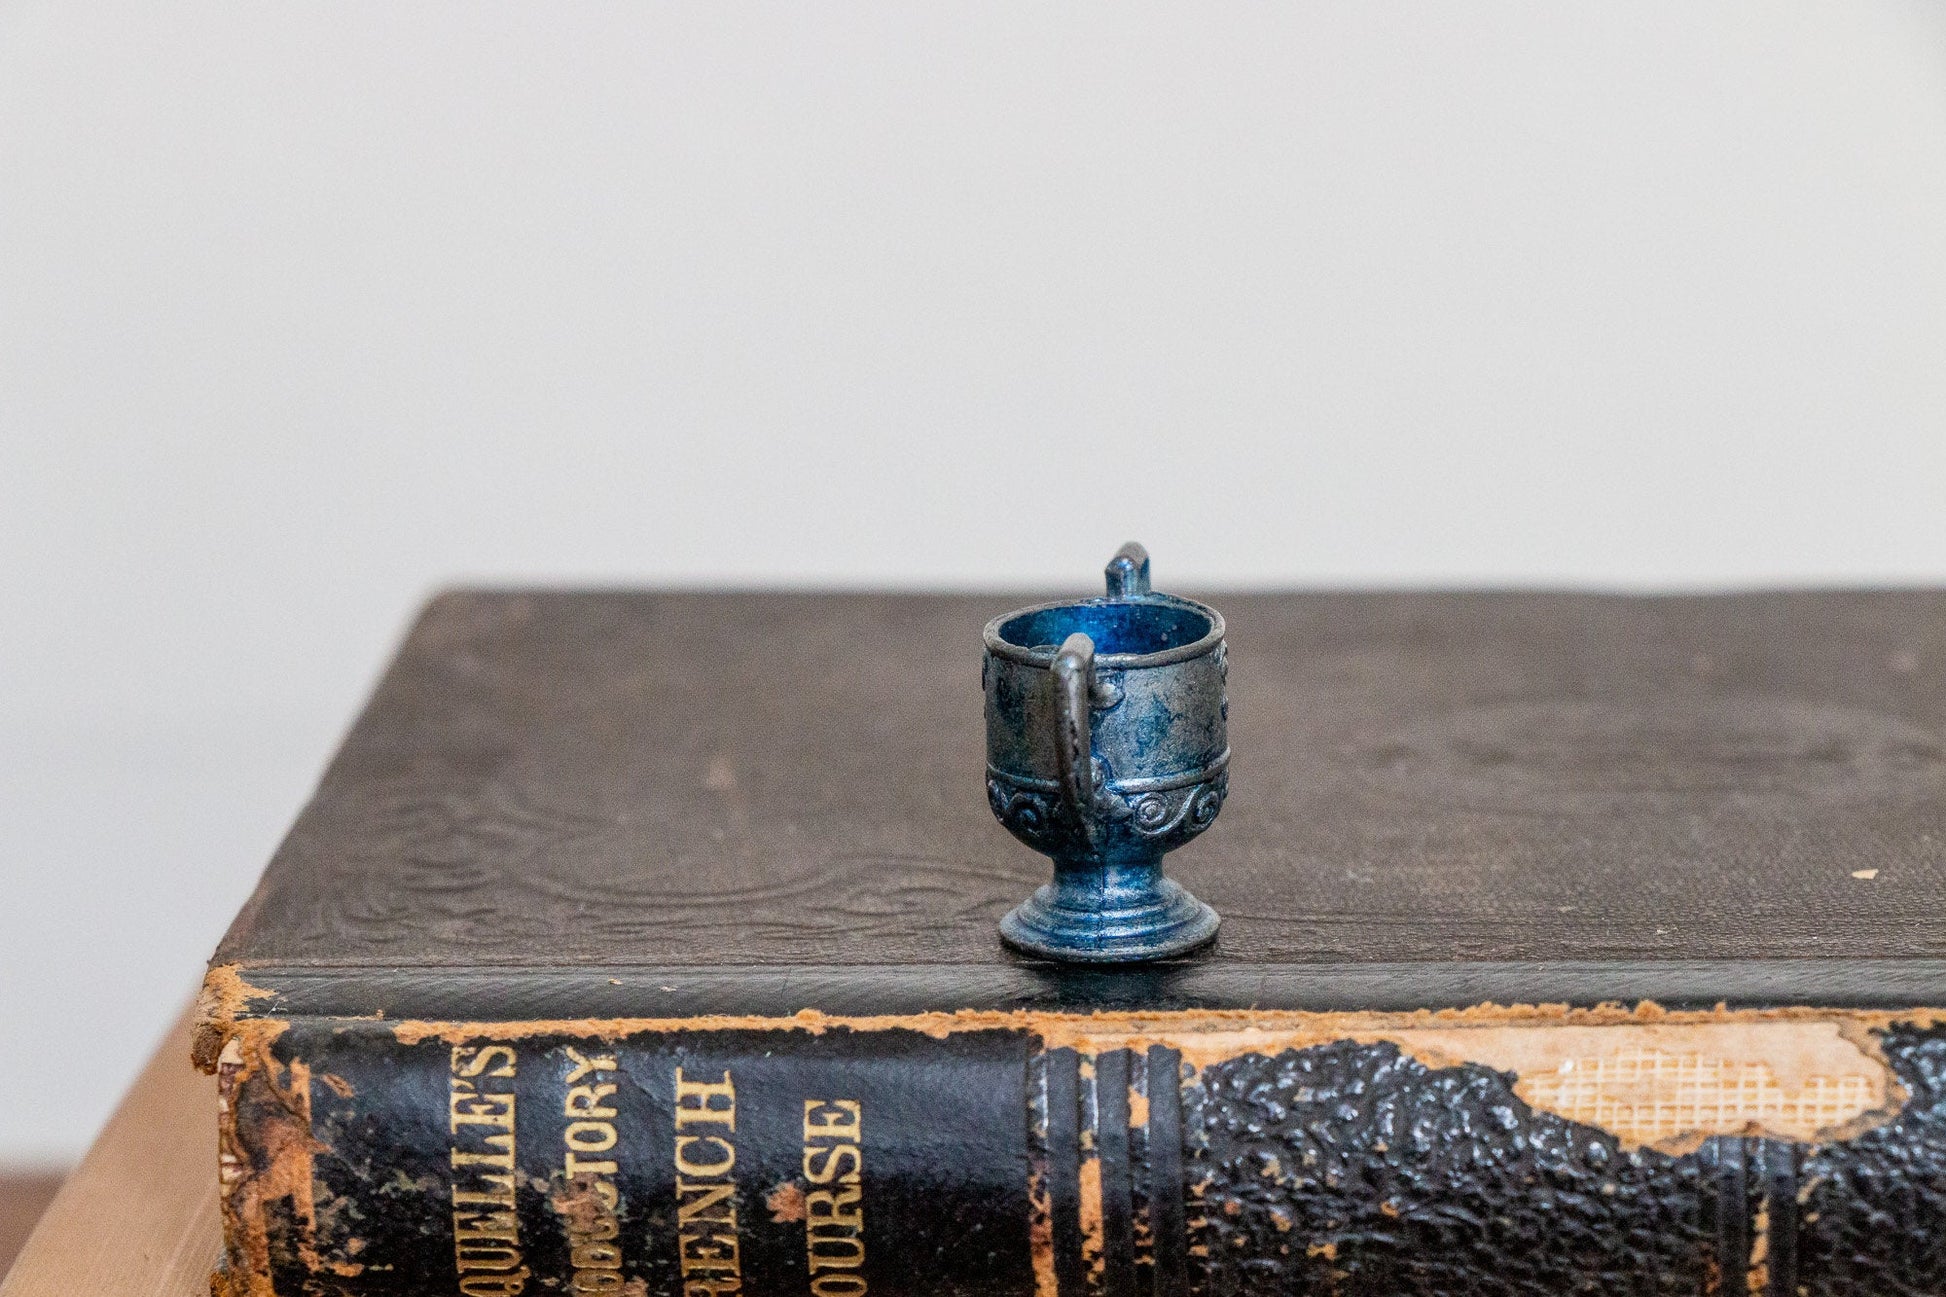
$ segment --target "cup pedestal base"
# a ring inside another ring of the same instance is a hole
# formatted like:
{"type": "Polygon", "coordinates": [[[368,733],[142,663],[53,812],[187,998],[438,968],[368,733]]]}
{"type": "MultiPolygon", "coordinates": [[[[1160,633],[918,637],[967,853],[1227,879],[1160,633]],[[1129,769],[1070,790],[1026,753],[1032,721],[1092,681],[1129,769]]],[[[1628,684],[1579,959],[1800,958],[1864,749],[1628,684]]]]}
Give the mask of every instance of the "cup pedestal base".
{"type": "Polygon", "coordinates": [[[1187,953],[1213,940],[1220,921],[1215,911],[1163,874],[1160,860],[1127,864],[1057,862],[1054,882],[1044,885],[1003,919],[999,928],[1004,941],[1021,952],[1071,962],[1121,963],[1163,959],[1187,953]]]}

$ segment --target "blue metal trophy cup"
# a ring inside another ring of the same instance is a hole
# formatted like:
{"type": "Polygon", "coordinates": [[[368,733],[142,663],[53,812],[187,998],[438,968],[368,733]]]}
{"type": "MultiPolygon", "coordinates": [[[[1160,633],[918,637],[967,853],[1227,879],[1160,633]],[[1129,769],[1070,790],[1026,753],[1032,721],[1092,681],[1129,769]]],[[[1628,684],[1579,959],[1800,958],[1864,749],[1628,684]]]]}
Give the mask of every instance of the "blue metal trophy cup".
{"type": "Polygon", "coordinates": [[[1060,960],[1107,963],[1162,959],[1191,951],[1215,937],[1219,916],[1162,872],[1162,856],[1210,827],[1228,792],[1224,620],[1208,605],[1151,591],[1147,552],[1131,542],[1107,564],[1105,598],[1037,605],[1007,614],[986,625],[983,671],[988,746],[987,785],[992,812],[1016,838],[1053,859],[1055,877],[1005,917],[999,929],[1005,942],[1024,952],[1060,960]]]}

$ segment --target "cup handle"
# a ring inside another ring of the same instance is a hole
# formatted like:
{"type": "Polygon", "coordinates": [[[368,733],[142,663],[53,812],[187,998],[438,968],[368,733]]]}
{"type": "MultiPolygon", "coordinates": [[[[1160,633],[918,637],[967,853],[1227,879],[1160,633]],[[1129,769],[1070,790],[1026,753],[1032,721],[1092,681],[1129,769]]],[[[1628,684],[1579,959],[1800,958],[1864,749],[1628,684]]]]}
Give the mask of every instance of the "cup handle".
{"type": "Polygon", "coordinates": [[[1144,546],[1132,541],[1123,545],[1107,564],[1104,571],[1107,596],[1112,599],[1138,598],[1151,594],[1150,557],[1144,546]]]}
{"type": "Polygon", "coordinates": [[[1060,794],[1070,814],[1083,826],[1091,826],[1094,791],[1091,722],[1095,647],[1089,635],[1077,631],[1066,638],[1054,658],[1050,668],[1055,687],[1056,763],[1060,794]]]}

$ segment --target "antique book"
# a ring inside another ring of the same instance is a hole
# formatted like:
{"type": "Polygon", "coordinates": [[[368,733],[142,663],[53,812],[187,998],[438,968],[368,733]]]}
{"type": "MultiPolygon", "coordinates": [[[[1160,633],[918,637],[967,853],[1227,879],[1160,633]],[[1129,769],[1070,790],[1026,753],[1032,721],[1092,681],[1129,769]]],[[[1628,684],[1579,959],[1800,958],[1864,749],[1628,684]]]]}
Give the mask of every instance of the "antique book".
{"type": "Polygon", "coordinates": [[[1677,598],[1545,593],[1287,593],[1217,597],[1228,620],[1230,796],[1220,822],[1170,859],[1170,871],[1223,916],[1213,948],[1127,968],[1062,965],[1009,953],[994,927],[1048,870],[995,822],[984,791],[980,628],[1021,598],[543,591],[447,593],[426,609],[210,965],[194,1054],[217,1078],[225,1258],[214,1284],[231,1297],[319,1294],[1181,1297],[1188,1294],[1946,1294],[1946,592],[1777,592],[1677,598]]]}

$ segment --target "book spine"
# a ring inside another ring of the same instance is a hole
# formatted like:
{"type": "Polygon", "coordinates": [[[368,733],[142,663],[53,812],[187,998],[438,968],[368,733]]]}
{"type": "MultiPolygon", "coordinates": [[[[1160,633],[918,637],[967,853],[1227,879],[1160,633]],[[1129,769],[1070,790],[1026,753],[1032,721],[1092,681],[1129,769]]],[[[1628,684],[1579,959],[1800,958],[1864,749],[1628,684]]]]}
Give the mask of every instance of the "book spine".
{"type": "Polygon", "coordinates": [[[226,1252],[219,1297],[379,1294],[885,1297],[1011,1294],[1038,1297],[1189,1297],[1193,1294],[1734,1293],[1757,1297],[1946,1292],[1946,1029],[1925,1019],[1836,1015],[1613,1023],[1263,1029],[1236,1021],[1138,1022],[1107,1031],[1092,1020],[947,1023],[923,1015],[911,1025],[794,1020],[434,1024],[319,1018],[229,1023],[218,1056],[226,1252]]]}

